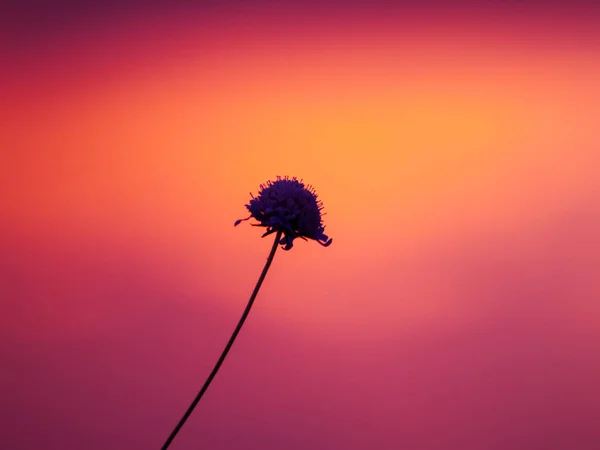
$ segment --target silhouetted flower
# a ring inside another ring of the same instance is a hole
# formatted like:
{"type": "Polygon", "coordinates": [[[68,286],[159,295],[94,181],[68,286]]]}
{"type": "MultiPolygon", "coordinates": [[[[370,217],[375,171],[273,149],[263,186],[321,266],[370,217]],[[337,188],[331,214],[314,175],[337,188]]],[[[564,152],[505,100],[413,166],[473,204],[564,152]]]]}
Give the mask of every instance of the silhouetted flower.
{"type": "Polygon", "coordinates": [[[257,198],[250,194],[252,198],[246,206],[250,213],[249,217],[235,222],[235,227],[243,220],[254,218],[260,222],[252,225],[268,228],[263,237],[276,232],[270,251],[265,264],[242,315],[229,340],[210,374],[193,400],[163,445],[161,450],[167,450],[170,445],[194,410],[218,372],[228,354],[247,318],[276,253],[281,244],[284,250],[292,249],[294,239],[299,237],[305,240],[312,239],[324,246],[329,246],[333,240],[325,235],[321,216],[322,202],[318,200],[315,191],[310,185],[306,186],[300,181],[295,178],[279,177],[274,182],[270,181],[261,186],[257,198]]]}
{"type": "Polygon", "coordinates": [[[260,186],[259,194],[256,198],[251,194],[252,199],[246,206],[250,213],[249,217],[235,221],[235,227],[244,220],[255,218],[259,223],[251,225],[268,228],[262,237],[266,236],[275,232],[280,231],[284,234],[279,243],[284,246],[284,251],[292,248],[294,239],[301,238],[305,240],[312,239],[324,246],[329,246],[332,241],[324,232],[324,226],[322,222],[321,211],[323,207],[313,187],[305,184],[295,178],[279,177],[274,182],[270,181],[260,186]]]}

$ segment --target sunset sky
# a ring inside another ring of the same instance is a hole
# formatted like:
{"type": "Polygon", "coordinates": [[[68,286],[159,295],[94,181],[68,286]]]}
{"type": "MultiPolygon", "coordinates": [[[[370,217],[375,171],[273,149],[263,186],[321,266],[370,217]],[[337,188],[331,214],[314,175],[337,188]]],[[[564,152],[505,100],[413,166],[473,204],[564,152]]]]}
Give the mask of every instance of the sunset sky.
{"type": "Polygon", "coordinates": [[[324,204],[326,232],[334,241],[329,248],[300,240],[290,252],[279,251],[247,322],[214,383],[172,445],[173,449],[260,450],[393,449],[416,450],[597,450],[600,446],[600,44],[600,7],[588,2],[460,2],[450,6],[441,2],[277,1],[67,1],[47,2],[23,0],[0,9],[0,444],[9,449],[159,449],[205,380],[237,322],[265,262],[272,240],[245,222],[234,229],[234,220],[248,216],[244,206],[263,182],[281,175],[297,176],[314,186],[324,204]]]}

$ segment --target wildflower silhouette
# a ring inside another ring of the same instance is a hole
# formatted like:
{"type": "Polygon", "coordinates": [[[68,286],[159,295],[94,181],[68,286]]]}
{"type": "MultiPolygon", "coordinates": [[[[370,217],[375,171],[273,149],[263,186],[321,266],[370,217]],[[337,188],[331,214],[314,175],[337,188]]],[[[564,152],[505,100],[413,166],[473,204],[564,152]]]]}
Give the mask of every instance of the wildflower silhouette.
{"type": "Polygon", "coordinates": [[[162,450],[167,449],[198,403],[218,371],[235,340],[247,317],[274,257],[276,251],[279,245],[283,245],[283,250],[290,250],[293,246],[293,241],[297,238],[314,240],[326,247],[331,244],[332,239],[325,235],[321,211],[324,208],[313,187],[304,183],[296,178],[282,177],[277,176],[276,181],[269,181],[261,186],[257,198],[250,194],[252,198],[246,207],[250,213],[249,217],[235,221],[234,227],[238,225],[243,221],[253,218],[259,222],[252,226],[266,227],[266,231],[262,237],[275,233],[275,238],[265,265],[243,313],[225,348],[212,371],[199,392],[185,413],[164,444],[162,450]]]}

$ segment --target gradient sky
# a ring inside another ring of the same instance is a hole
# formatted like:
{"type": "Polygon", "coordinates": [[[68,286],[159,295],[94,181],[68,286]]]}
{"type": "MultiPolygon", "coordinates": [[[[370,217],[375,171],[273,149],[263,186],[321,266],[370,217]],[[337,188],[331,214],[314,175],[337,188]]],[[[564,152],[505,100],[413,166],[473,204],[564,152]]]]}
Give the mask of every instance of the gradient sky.
{"type": "Polygon", "coordinates": [[[148,2],[23,1],[5,5],[0,13],[0,360],[0,443],[9,449],[159,449],[207,376],[239,318],[272,243],[246,223],[234,229],[234,220],[247,216],[244,205],[262,182],[280,175],[298,176],[314,186],[325,205],[327,233],[335,240],[329,248],[299,241],[290,252],[279,251],[244,329],[213,384],[173,444],[172,449],[216,449],[595,450],[600,448],[600,211],[600,8],[588,2],[462,2],[451,7],[438,2],[318,2],[314,1],[148,2]]]}

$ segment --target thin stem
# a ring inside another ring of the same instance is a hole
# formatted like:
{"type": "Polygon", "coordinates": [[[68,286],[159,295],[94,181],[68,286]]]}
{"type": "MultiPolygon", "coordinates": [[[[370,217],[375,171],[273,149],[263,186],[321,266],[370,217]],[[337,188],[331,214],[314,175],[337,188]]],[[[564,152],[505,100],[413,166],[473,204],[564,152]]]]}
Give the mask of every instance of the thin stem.
{"type": "Polygon", "coordinates": [[[241,329],[248,315],[273,259],[281,238],[282,232],[278,231],[275,237],[271,250],[261,274],[253,291],[246,307],[237,325],[226,346],[208,378],[195,398],[160,450],[166,450],[193,411],[205,392],[221,366],[241,329]]]}

